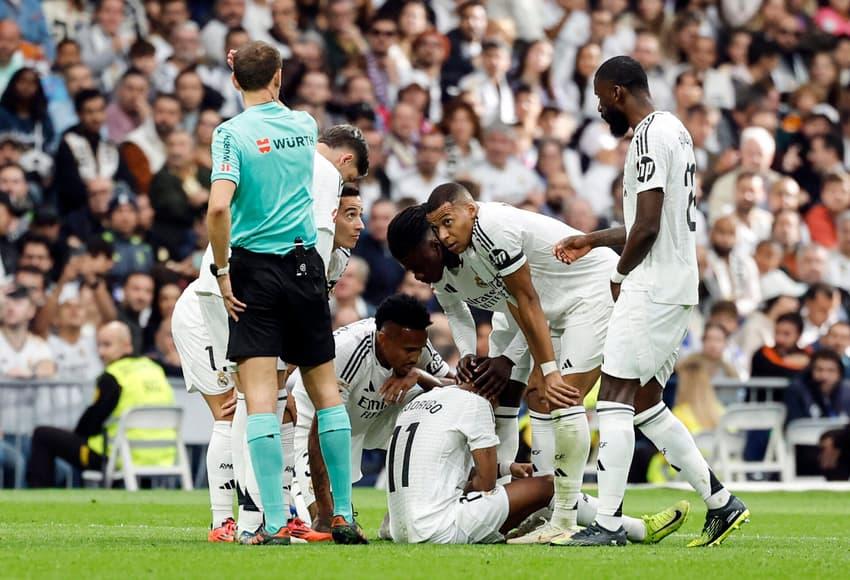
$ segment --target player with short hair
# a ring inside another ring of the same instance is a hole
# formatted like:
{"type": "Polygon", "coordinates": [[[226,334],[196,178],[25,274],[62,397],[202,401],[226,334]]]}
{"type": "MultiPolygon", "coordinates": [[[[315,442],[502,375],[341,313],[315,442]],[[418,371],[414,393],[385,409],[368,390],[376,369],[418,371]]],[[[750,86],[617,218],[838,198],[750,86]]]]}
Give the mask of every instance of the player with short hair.
{"type": "MultiPolygon", "coordinates": [[[[423,543],[464,544],[501,542],[505,534],[532,513],[548,505],[554,492],[551,476],[518,479],[504,486],[497,485],[496,447],[499,441],[496,435],[493,410],[486,400],[472,391],[472,385],[441,387],[419,396],[402,407],[391,433],[386,461],[390,531],[393,541],[401,543],[423,543]]],[[[684,520],[675,516],[676,509],[687,510],[687,502],[679,502],[675,507],[641,519],[625,517],[630,541],[654,544],[679,527],[684,520]]],[[[583,494],[577,508],[579,522],[590,523],[595,515],[595,498],[583,494]]]]}
{"type": "Polygon", "coordinates": [[[559,262],[552,257],[555,244],[566,235],[581,233],[556,219],[498,203],[476,203],[465,188],[455,182],[436,187],[425,206],[427,217],[441,243],[464,262],[483,282],[499,289],[528,346],[531,356],[542,372],[541,394],[549,403],[554,434],[555,503],[551,520],[515,542],[545,543],[575,532],[579,494],[590,449],[590,430],[582,400],[599,379],[603,347],[613,302],[608,291],[608,280],[616,262],[616,254],[609,248],[594,250],[569,266],[559,262]]]}
{"type": "MultiPolygon", "coordinates": [[[[388,227],[387,242],[392,255],[420,281],[431,285],[437,299],[447,316],[454,340],[462,357],[457,369],[459,378],[462,382],[474,382],[478,393],[487,398],[498,398],[499,404],[495,411],[496,431],[500,441],[498,456],[500,476],[506,477],[519,449],[518,423],[517,418],[523,391],[526,387],[531,370],[531,362],[527,354],[527,345],[507,306],[502,288],[495,279],[493,284],[488,284],[456,255],[445,249],[433,233],[422,205],[407,207],[395,216],[388,227]],[[489,339],[489,357],[477,358],[477,338],[475,322],[468,305],[493,312],[492,329],[489,339]]],[[[541,475],[551,474],[551,454],[539,453],[542,443],[537,421],[533,421],[534,432],[532,458],[536,472],[541,475]]],[[[544,409],[533,409],[542,413],[544,409]]]]}
{"type": "MultiPolygon", "coordinates": [[[[455,376],[428,339],[427,329],[431,322],[426,308],[412,296],[396,293],[384,300],[378,307],[374,318],[365,319],[341,328],[334,333],[336,352],[335,365],[337,381],[352,427],[352,482],[360,480],[360,459],[364,449],[385,449],[401,405],[428,389],[452,383],[455,376]]],[[[324,529],[330,516],[326,480],[320,454],[315,453],[318,444],[313,419],[315,411],[299,375],[293,390],[298,412],[295,444],[296,454],[296,474],[308,507],[316,501],[317,505],[311,507],[315,528],[324,529]],[[311,484],[311,474],[316,491],[315,496],[311,484]]]]}
{"type": "Polygon", "coordinates": [[[673,370],[693,307],[698,303],[699,276],[696,256],[695,187],[696,164],[691,136],[674,114],[654,110],[645,71],[634,58],[619,56],[608,60],[597,70],[593,86],[599,99],[599,112],[617,138],[634,129],[624,168],[623,199],[625,226],[567,237],[556,246],[555,255],[566,264],[577,264],[599,248],[625,246],[610,280],[610,293],[616,301],[605,343],[602,383],[597,404],[600,429],[598,468],[600,508],[595,523],[559,544],[573,546],[625,545],[626,539],[621,520],[623,498],[634,448],[634,425],[645,434],[704,499],[708,508],[702,535],[690,543],[689,547],[717,545],[749,518],[749,509],[721,485],[701,454],[688,430],[662,401],[662,391],[673,370]]]}
{"type": "MultiPolygon", "coordinates": [[[[236,417],[230,404],[234,386],[229,371],[231,364],[225,359],[229,333],[227,315],[218,285],[210,270],[213,258],[211,245],[203,258],[199,279],[193,282],[180,297],[173,314],[172,332],[182,361],[186,386],[189,391],[200,391],[209,405],[215,421],[207,458],[213,520],[209,541],[233,542],[237,531],[232,512],[234,482],[239,499],[241,527],[253,533],[262,522],[261,501],[248,495],[250,462],[245,440],[246,413],[243,395],[236,406],[236,417]]],[[[313,163],[314,168],[312,188],[314,219],[318,229],[318,243],[326,239],[329,227],[332,240],[331,252],[327,262],[327,281],[332,285],[339,277],[362,228],[362,204],[355,192],[340,198],[341,184],[353,181],[368,170],[368,155],[360,130],[351,126],[340,126],[329,129],[320,137],[313,163]],[[341,229],[337,235],[334,230],[338,225],[341,229]]],[[[315,539],[311,530],[296,520],[291,520],[288,527],[295,538],[315,539]]],[[[292,453],[293,426],[291,420],[281,428],[282,443],[287,454],[292,453]]],[[[282,414],[285,401],[285,390],[277,406],[276,415],[282,414]]],[[[255,497],[260,494],[252,483],[255,497]]]]}

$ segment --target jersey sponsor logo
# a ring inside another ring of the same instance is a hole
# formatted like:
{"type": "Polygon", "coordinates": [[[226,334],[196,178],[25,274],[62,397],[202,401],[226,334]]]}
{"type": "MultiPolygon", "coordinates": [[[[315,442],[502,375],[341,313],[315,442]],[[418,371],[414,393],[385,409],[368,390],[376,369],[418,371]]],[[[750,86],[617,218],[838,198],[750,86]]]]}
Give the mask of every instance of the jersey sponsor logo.
{"type": "Polygon", "coordinates": [[[271,149],[270,141],[268,137],[256,140],[256,144],[260,153],[263,154],[270,153],[271,149]]]}
{"type": "Polygon", "coordinates": [[[655,172],[655,163],[649,156],[642,156],[638,161],[636,166],[637,172],[637,178],[640,183],[645,183],[653,177],[655,172]]]}
{"type": "Polygon", "coordinates": [[[273,139],[272,142],[276,150],[284,149],[290,149],[298,147],[310,147],[315,146],[315,139],[309,135],[303,135],[299,136],[289,137],[278,139],[273,139]]]}
{"type": "Polygon", "coordinates": [[[480,276],[476,275],[475,277],[475,281],[476,285],[480,288],[487,288],[488,284],[481,279],[480,276]]]}
{"type": "Polygon", "coordinates": [[[493,264],[499,269],[503,269],[509,265],[510,261],[510,257],[507,251],[500,249],[496,248],[490,251],[490,258],[493,264]]]}
{"type": "Polygon", "coordinates": [[[372,399],[366,396],[361,396],[357,403],[357,406],[361,411],[360,419],[372,419],[378,416],[387,406],[383,400],[378,400],[372,399]]]}

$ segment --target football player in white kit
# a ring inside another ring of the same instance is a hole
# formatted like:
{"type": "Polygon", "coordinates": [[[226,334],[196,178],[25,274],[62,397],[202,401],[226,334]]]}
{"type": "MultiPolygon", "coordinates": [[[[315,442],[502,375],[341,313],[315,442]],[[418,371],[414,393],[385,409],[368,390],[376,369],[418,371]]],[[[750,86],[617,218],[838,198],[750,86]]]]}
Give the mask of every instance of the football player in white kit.
{"type": "MultiPolygon", "coordinates": [[[[233,366],[225,357],[229,332],[227,315],[215,277],[211,272],[212,252],[209,246],[202,260],[199,277],[186,288],[175,306],[172,321],[172,333],[181,361],[186,387],[189,392],[201,392],[211,411],[215,421],[207,455],[207,465],[213,520],[208,539],[213,542],[234,542],[237,534],[232,512],[233,496],[237,489],[240,493],[240,520],[245,519],[252,532],[262,523],[262,513],[254,498],[246,497],[249,455],[244,446],[244,399],[235,405],[236,415],[234,419],[234,382],[230,372],[233,366]],[[244,511],[245,500],[248,504],[250,515],[244,511]]],[[[326,265],[329,284],[338,279],[363,227],[361,218],[362,204],[356,194],[339,197],[343,182],[354,182],[368,164],[368,152],[360,131],[348,124],[329,128],[320,138],[315,157],[313,182],[314,216],[318,232],[317,246],[326,265]]],[[[288,457],[292,455],[294,426],[290,417],[287,427],[283,427],[282,441],[288,457]]],[[[282,390],[277,413],[283,415],[286,398],[282,390]]],[[[294,538],[310,534],[306,529],[291,530],[294,538]]]]}
{"type": "Polygon", "coordinates": [[[625,226],[566,238],[555,247],[555,255],[566,264],[578,263],[598,248],[625,246],[615,270],[611,272],[610,292],[616,302],[605,342],[602,384],[597,405],[600,433],[598,472],[600,506],[595,523],[559,544],[574,546],[626,545],[621,519],[623,498],[634,448],[634,425],[642,431],[705,500],[708,510],[702,535],[687,545],[692,547],[717,545],[749,518],[749,509],[721,485],[707,464],[686,428],[662,402],[662,390],[672,373],[693,307],[697,304],[699,279],[696,252],[695,160],[691,136],[674,114],[654,110],[645,73],[640,64],[628,56],[610,58],[597,70],[593,86],[599,99],[599,112],[617,138],[634,129],[624,168],[623,202],[625,226]]]}
{"type": "MultiPolygon", "coordinates": [[[[385,449],[402,405],[428,389],[454,383],[454,374],[427,338],[427,328],[431,323],[427,309],[413,297],[397,293],[385,299],[378,307],[374,318],[365,319],[341,328],[334,333],[336,358],[335,366],[343,401],[350,419],[352,430],[352,483],[360,479],[360,460],[364,449],[385,449]]],[[[302,381],[298,375],[293,390],[298,412],[295,442],[296,474],[305,502],[310,509],[313,527],[322,531],[329,525],[332,507],[327,480],[318,450],[319,442],[313,419],[315,411],[302,381]]]]}
{"type": "MultiPolygon", "coordinates": [[[[496,434],[492,407],[485,399],[471,391],[472,385],[435,389],[416,398],[404,405],[392,430],[386,461],[390,535],[398,543],[432,543],[455,544],[490,543],[502,541],[505,533],[534,512],[548,505],[553,493],[552,476],[517,479],[503,486],[497,484],[496,447],[499,441],[496,434]]],[[[665,518],[663,513],[641,518],[624,518],[630,542],[654,543],[667,534],[662,530],[656,535],[651,534],[651,522],[665,518]]],[[[596,513],[596,499],[582,494],[578,508],[578,522],[589,524],[596,513]]]]}
{"type": "MultiPolygon", "coordinates": [[[[388,227],[387,242],[392,255],[421,282],[430,284],[438,301],[446,314],[453,337],[461,356],[458,368],[459,382],[474,382],[478,394],[490,400],[498,400],[499,406],[495,409],[496,431],[499,438],[498,457],[500,477],[510,477],[510,467],[517,455],[519,443],[517,418],[522,396],[531,371],[531,363],[525,340],[508,309],[504,291],[499,278],[486,282],[457,256],[448,251],[436,238],[426,218],[424,207],[420,205],[406,208],[395,216],[388,227]],[[493,312],[492,324],[493,328],[489,338],[489,355],[485,360],[477,357],[477,336],[475,323],[468,305],[493,312]]],[[[532,456],[536,473],[543,475],[551,474],[552,454],[539,453],[542,438],[535,429],[532,456]]]]}

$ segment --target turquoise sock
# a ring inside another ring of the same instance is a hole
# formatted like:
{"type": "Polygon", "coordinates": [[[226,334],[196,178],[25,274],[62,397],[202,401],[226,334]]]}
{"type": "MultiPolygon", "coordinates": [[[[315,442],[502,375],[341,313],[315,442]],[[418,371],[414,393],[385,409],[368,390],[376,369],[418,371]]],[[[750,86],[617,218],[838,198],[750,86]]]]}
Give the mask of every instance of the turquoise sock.
{"type": "Polygon", "coordinates": [[[343,404],[317,411],[319,441],[322,454],[326,467],[332,490],[334,503],[334,515],[342,515],[350,523],[353,519],[351,500],[351,429],[349,417],[343,404]]]}
{"type": "Polygon", "coordinates": [[[246,433],[249,450],[264,509],[265,528],[269,533],[274,534],[281,528],[285,526],[287,518],[284,512],[283,485],[283,474],[284,470],[282,450],[280,436],[280,424],[274,412],[248,415],[246,433]]]}

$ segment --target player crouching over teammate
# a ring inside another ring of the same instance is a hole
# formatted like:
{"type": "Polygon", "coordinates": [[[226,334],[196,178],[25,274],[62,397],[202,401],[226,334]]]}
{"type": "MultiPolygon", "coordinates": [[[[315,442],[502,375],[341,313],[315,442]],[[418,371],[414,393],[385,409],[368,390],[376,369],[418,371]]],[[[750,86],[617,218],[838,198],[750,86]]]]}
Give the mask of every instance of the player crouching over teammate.
{"type": "MultiPolygon", "coordinates": [[[[351,423],[352,451],[352,482],[360,480],[360,460],[364,449],[385,449],[401,406],[425,390],[450,384],[455,380],[451,370],[428,340],[427,328],[431,323],[426,307],[412,297],[402,293],[387,297],[378,307],[375,316],[338,329],[335,333],[335,371],[343,402],[351,423]]],[[[296,471],[305,501],[310,509],[314,527],[323,531],[330,522],[332,504],[326,471],[319,449],[318,433],[314,419],[315,411],[302,380],[299,375],[292,393],[297,403],[297,423],[295,441],[295,459],[296,471]]]]}
{"type": "MultiPolygon", "coordinates": [[[[430,543],[453,544],[496,543],[503,541],[505,534],[534,512],[550,504],[554,489],[552,476],[518,479],[504,486],[497,485],[497,467],[495,421],[492,408],[486,400],[472,391],[472,384],[434,389],[412,400],[402,408],[390,438],[386,463],[391,537],[396,543],[430,543]]],[[[678,512],[688,509],[686,501],[656,514],[638,519],[623,517],[630,541],[654,544],[677,530],[686,521],[678,512]]],[[[596,517],[596,498],[584,495],[579,503],[578,522],[586,526],[596,517]]]]}

